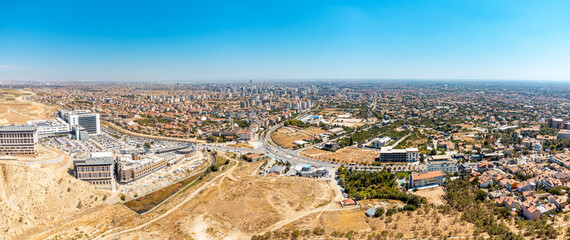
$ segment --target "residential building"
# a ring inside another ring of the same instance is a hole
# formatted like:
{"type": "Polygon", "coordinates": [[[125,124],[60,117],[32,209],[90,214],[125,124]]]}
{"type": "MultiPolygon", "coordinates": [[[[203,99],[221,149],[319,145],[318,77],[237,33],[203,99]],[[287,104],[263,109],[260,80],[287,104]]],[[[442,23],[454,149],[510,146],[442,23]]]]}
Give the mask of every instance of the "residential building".
{"type": "Polygon", "coordinates": [[[253,135],[254,135],[253,131],[249,129],[247,129],[242,131],[241,131],[239,135],[239,138],[242,140],[249,140],[253,139],[253,135]]]}
{"type": "Polygon", "coordinates": [[[0,154],[13,155],[38,155],[38,142],[37,127],[33,125],[6,125],[4,126],[0,126],[0,154]]]}
{"type": "Polygon", "coordinates": [[[562,130],[561,129],[558,133],[557,137],[560,139],[570,140],[570,130],[566,129],[562,130]]]}
{"type": "Polygon", "coordinates": [[[534,191],[536,188],[536,184],[532,182],[527,181],[523,181],[517,185],[517,191],[519,192],[534,191]]]}
{"type": "Polygon", "coordinates": [[[427,167],[428,171],[440,171],[444,173],[448,173],[453,174],[457,172],[458,172],[458,167],[457,160],[453,160],[450,158],[442,158],[441,160],[436,157],[438,156],[432,156],[431,160],[428,161],[428,165],[427,167]],[[437,158],[432,158],[435,157],[437,158]]]}
{"type": "Polygon", "coordinates": [[[494,169],[494,164],[488,161],[484,161],[486,160],[479,162],[477,165],[478,172],[479,171],[488,171],[486,170],[494,169]]]}
{"type": "Polygon", "coordinates": [[[539,205],[532,201],[524,201],[521,205],[522,212],[524,217],[530,220],[539,219],[542,214],[547,213],[553,212],[557,210],[557,206],[553,203],[550,203],[539,205]]]}
{"type": "Polygon", "coordinates": [[[520,208],[521,206],[520,202],[513,197],[504,197],[496,199],[495,198],[495,202],[500,205],[503,205],[509,208],[510,209],[516,208],[520,208]]]}
{"type": "Polygon", "coordinates": [[[555,119],[551,118],[549,119],[548,120],[548,125],[550,128],[563,129],[565,125],[564,121],[561,119],[555,119]]]}
{"type": "Polygon", "coordinates": [[[563,166],[569,166],[570,164],[570,156],[569,156],[565,154],[555,154],[557,155],[550,156],[550,160],[551,159],[553,163],[565,165],[563,166]]]}

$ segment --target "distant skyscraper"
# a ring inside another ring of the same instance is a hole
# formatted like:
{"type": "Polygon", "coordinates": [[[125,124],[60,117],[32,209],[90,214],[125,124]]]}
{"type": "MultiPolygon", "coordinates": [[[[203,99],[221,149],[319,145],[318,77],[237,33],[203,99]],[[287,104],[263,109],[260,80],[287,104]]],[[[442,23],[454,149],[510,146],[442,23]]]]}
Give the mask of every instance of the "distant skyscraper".
{"type": "Polygon", "coordinates": [[[551,118],[549,119],[548,120],[548,125],[550,128],[563,129],[565,126],[564,121],[561,119],[555,119],[551,118]]]}
{"type": "Polygon", "coordinates": [[[250,85],[252,85],[252,79],[250,79],[250,85]]]}

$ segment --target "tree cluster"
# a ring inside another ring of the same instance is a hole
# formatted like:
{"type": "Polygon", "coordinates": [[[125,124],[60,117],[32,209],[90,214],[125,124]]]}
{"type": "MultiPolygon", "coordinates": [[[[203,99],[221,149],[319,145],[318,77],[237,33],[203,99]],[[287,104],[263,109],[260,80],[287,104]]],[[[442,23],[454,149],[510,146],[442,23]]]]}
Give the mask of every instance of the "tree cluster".
{"type": "Polygon", "coordinates": [[[507,239],[521,240],[525,238],[512,233],[508,227],[500,219],[511,220],[510,210],[506,207],[502,207],[498,206],[493,202],[487,199],[487,193],[479,189],[465,178],[459,178],[452,181],[448,181],[445,183],[446,193],[444,197],[450,206],[456,210],[462,212],[461,219],[475,225],[476,229],[475,233],[480,233],[485,232],[492,236],[502,237],[507,236],[511,236],[507,239]]]}
{"type": "Polygon", "coordinates": [[[399,200],[407,204],[402,210],[414,210],[422,204],[426,203],[426,199],[421,197],[400,191],[397,186],[396,176],[384,170],[379,172],[364,172],[351,170],[340,167],[338,170],[338,175],[339,181],[343,186],[348,196],[357,200],[366,199],[390,199],[399,200]]]}

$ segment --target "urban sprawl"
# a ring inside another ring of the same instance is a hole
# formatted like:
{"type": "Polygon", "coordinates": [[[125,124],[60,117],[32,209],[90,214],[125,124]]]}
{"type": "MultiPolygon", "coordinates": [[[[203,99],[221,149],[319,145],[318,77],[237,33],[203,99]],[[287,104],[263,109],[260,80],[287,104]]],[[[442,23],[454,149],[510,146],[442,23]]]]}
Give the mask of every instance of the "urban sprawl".
{"type": "MultiPolygon", "coordinates": [[[[32,94],[24,96],[24,100],[56,107],[48,118],[30,120],[20,124],[7,123],[0,126],[0,160],[31,159],[42,156],[42,149],[56,149],[69,157],[70,174],[104,191],[119,192],[123,202],[133,200],[205,172],[217,171],[221,151],[245,162],[264,162],[256,171],[257,176],[280,179],[294,177],[308,181],[317,179],[335,183],[344,199],[337,201],[341,207],[359,206],[362,200],[374,198],[380,184],[361,186],[362,181],[355,181],[361,173],[387,174],[394,177],[396,191],[405,196],[440,186],[447,191],[445,198],[453,207],[452,193],[461,181],[515,218],[530,220],[546,218],[570,211],[568,195],[570,188],[570,88],[561,83],[543,84],[531,83],[406,81],[352,82],[295,81],[286,83],[249,81],[245,83],[221,83],[201,84],[179,83],[152,84],[148,83],[51,83],[5,84],[4,89],[24,89],[32,94]]],[[[423,202],[410,197],[405,207],[394,211],[405,211],[420,206],[423,202]]],[[[365,206],[366,216],[373,217],[383,214],[378,207],[365,206]]]]}

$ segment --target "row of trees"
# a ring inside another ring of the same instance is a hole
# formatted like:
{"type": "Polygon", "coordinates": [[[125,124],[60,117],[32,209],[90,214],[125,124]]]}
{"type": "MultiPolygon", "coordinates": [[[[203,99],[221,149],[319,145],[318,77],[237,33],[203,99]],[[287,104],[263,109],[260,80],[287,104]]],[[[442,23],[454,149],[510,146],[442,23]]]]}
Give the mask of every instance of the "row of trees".
{"type": "Polygon", "coordinates": [[[301,128],[306,128],[310,126],[317,126],[319,125],[308,123],[310,122],[304,122],[300,120],[296,119],[289,119],[284,122],[284,126],[295,126],[301,128]]]}

